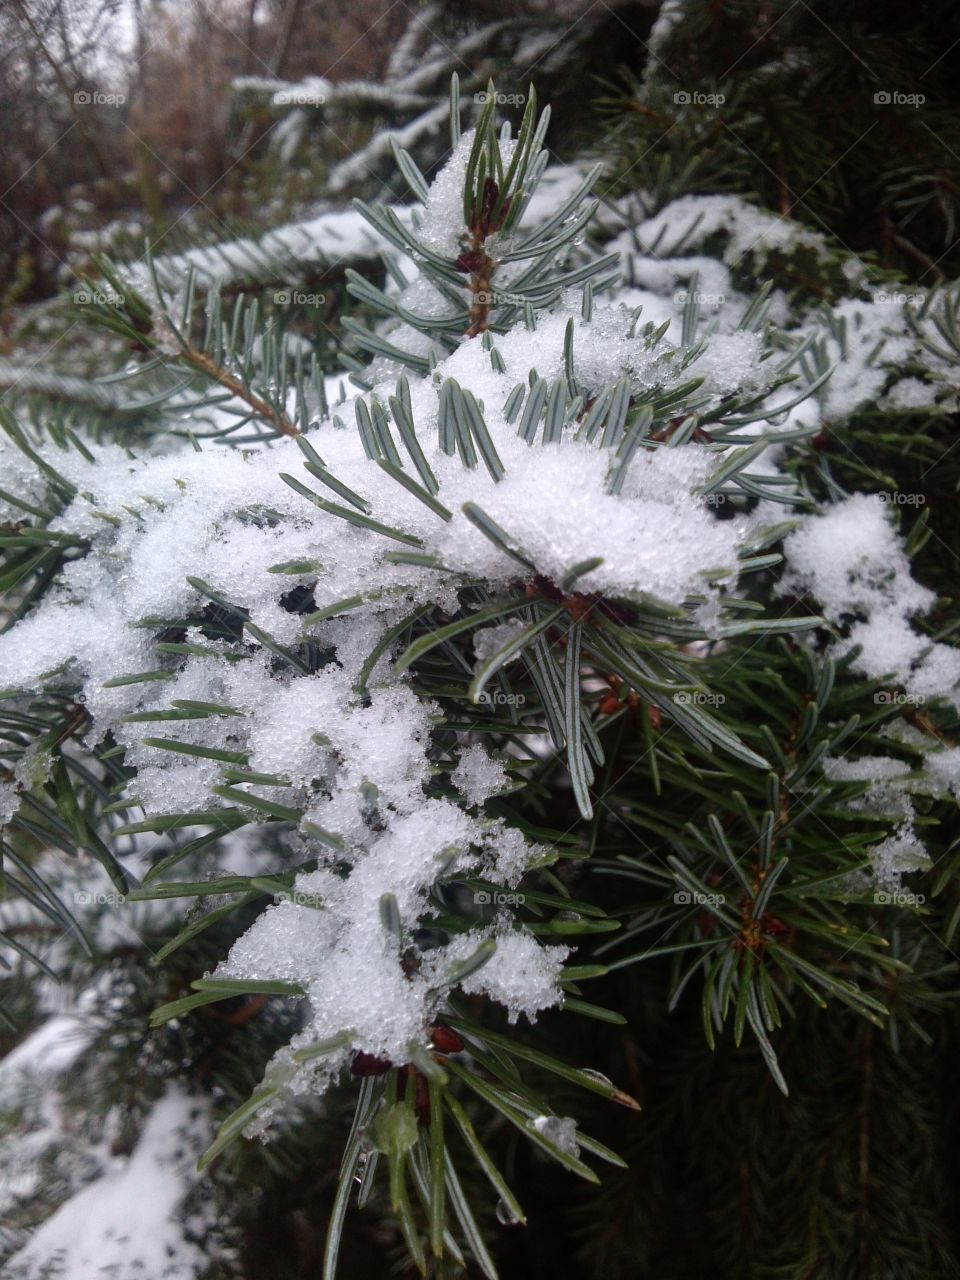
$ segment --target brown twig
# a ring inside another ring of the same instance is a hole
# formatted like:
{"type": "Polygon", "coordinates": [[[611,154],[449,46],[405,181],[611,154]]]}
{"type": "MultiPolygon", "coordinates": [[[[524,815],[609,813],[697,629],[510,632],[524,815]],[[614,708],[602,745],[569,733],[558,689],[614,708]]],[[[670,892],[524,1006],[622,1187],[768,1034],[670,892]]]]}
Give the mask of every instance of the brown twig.
{"type": "Polygon", "coordinates": [[[204,373],[249,405],[258,416],[267,421],[281,434],[292,437],[300,434],[299,428],[280,410],[276,409],[266,401],[248,388],[236,377],[203,353],[187,346],[179,354],[179,358],[188,365],[204,373]]]}
{"type": "Polygon", "coordinates": [[[486,240],[502,226],[509,212],[510,200],[505,199],[495,221],[493,215],[500,193],[496,182],[488,176],[484,183],[480,205],[474,207],[468,229],[469,248],[456,259],[457,269],[470,275],[469,289],[471,294],[470,321],[466,336],[473,337],[487,331],[489,315],[493,305],[492,281],[494,272],[500,264],[489,256],[485,247],[486,240]]]}

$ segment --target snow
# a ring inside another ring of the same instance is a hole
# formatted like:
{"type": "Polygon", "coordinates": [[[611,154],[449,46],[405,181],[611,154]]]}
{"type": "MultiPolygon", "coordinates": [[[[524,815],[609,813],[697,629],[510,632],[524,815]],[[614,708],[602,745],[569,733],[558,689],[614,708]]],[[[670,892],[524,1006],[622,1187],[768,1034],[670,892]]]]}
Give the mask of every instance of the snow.
{"type": "MultiPolygon", "coordinates": [[[[294,643],[302,628],[300,618],[279,605],[275,564],[301,560],[318,564],[317,572],[285,578],[284,587],[311,583],[318,610],[352,597],[361,583],[404,592],[409,606],[438,597],[433,572],[388,564],[394,543],[314,509],[280,480],[280,472],[303,475],[295,442],[285,439],[257,452],[217,452],[215,469],[208,454],[187,450],[136,459],[115,446],[92,446],[93,463],[74,453],[57,454],[56,464],[80,493],[52,528],[90,541],[96,554],[69,562],[49,600],[0,642],[0,688],[37,688],[44,675],[68,663],[87,676],[88,708],[104,732],[130,711],[165,707],[172,698],[240,698],[240,708],[253,711],[265,663],[262,655],[231,665],[200,657],[189,659],[169,683],[104,688],[108,679],[156,667],[149,629],[127,626],[129,620],[182,615],[205,604],[186,579],[200,572],[220,594],[247,609],[253,622],[283,643],[294,643]]],[[[599,556],[604,562],[582,580],[582,588],[627,598],[651,595],[673,603],[710,590],[706,574],[719,568],[735,579],[738,554],[758,520],[717,521],[696,494],[723,456],[700,444],[639,451],[619,495],[604,492],[612,462],[607,452],[566,432],[564,441],[530,448],[503,416],[503,404],[516,381],[535,365],[546,377],[562,368],[563,334],[573,313],[564,302],[533,334],[520,326],[500,342],[507,372],[495,373],[480,343],[465,343],[441,364],[440,373],[473,388],[507,472],[499,484],[483,469],[468,470],[441,451],[435,430],[438,408],[437,382],[428,376],[410,384],[414,418],[452,520],[444,522],[365,459],[355,433],[323,425],[308,434],[335,474],[371,505],[376,517],[419,538],[451,569],[504,590],[516,576],[516,564],[482,535],[460,510],[466,501],[475,502],[506,529],[542,574],[557,581],[575,564],[599,556]]],[[[639,387],[674,386],[681,377],[665,352],[651,353],[629,334],[632,323],[626,308],[598,307],[593,321],[576,323],[573,349],[577,377],[595,385],[627,376],[639,387]]],[[[385,593],[366,613],[318,628],[317,637],[347,633],[386,624],[400,602],[385,593]]],[[[752,340],[739,343],[722,386],[756,377],[743,352],[757,350],[752,340]]],[[[348,421],[353,415],[350,400],[340,410],[348,421]]]]}
{"type": "Polygon", "coordinates": [[[925,761],[925,768],[930,779],[960,800],[960,748],[952,747],[928,754],[925,761]]]}
{"type": "MultiPolygon", "coordinates": [[[[411,922],[433,913],[426,894],[442,868],[461,874],[477,868],[482,858],[468,849],[470,843],[478,844],[496,878],[510,872],[515,847],[508,835],[502,854],[497,845],[505,830],[502,823],[481,824],[450,801],[418,798],[411,788],[404,813],[364,850],[354,849],[354,866],[347,877],[323,869],[298,876],[291,897],[269,908],[235,945],[215,976],[231,978],[269,978],[300,982],[308,991],[309,1005],[307,1025],[293,1043],[302,1047],[351,1031],[352,1046],[394,1062],[406,1062],[411,1044],[423,1042],[424,1031],[443,1001],[443,975],[474,951],[484,935],[468,935],[424,953],[418,973],[406,973],[399,963],[398,941],[381,925],[381,900],[386,893],[394,896],[402,921],[411,922]]],[[[554,966],[534,938],[507,932],[497,939],[497,953],[483,968],[487,986],[462,985],[464,990],[485,990],[506,1006],[513,1020],[522,1012],[530,1016],[557,999],[554,966]]],[[[346,1055],[329,1057],[323,1070],[334,1074],[346,1055]]],[[[378,777],[369,760],[357,760],[368,776],[378,777]]],[[[404,800],[395,790],[393,804],[399,809],[404,800]]],[[[550,949],[560,959],[566,952],[550,949]]]]}
{"type": "Polygon", "coordinates": [[[336,193],[343,191],[353,183],[371,174],[378,161],[391,154],[393,144],[407,150],[424,136],[438,133],[445,125],[449,116],[449,106],[444,101],[429,108],[400,129],[378,131],[369,143],[334,168],[328,180],[328,186],[331,192],[336,193]]]}
{"type": "MultiPolygon", "coordinates": [[[[562,1003],[558,982],[563,963],[570,954],[570,949],[564,946],[542,947],[532,936],[518,932],[504,932],[497,937],[497,949],[489,962],[462,982],[462,989],[468,994],[483,993],[507,1007],[509,1022],[516,1023],[521,1013],[533,1020],[538,1010],[562,1003]]],[[[465,942],[461,939],[460,948],[465,949],[465,942]]]]}
{"type": "MultiPolygon", "coordinates": [[[[514,619],[497,625],[479,628],[473,632],[473,650],[478,663],[483,662],[509,643],[524,630],[524,621],[514,619]]],[[[519,651],[505,665],[521,660],[519,651]]]]}
{"type": "MultiPolygon", "coordinates": [[[[936,326],[936,307],[921,317],[918,310],[925,293],[892,292],[871,283],[866,266],[851,254],[837,261],[837,246],[819,232],[762,209],[735,195],[681,196],[651,216],[637,218],[634,198],[628,197],[600,215],[616,232],[607,247],[619,251],[624,278],[633,288],[620,292],[622,300],[644,304],[644,314],[658,323],[671,320],[670,336],[679,339],[678,311],[691,293],[696,297],[706,330],[733,337],[748,299],[732,285],[733,272],[747,263],[755,277],[767,272],[771,253],[781,262],[799,256],[801,274],[807,274],[811,255],[828,270],[839,268],[851,295],[810,309],[796,304],[780,289],[770,294],[768,318],[783,331],[800,339],[813,338],[810,354],[818,372],[833,370],[825,388],[791,412],[791,426],[840,424],[861,409],[878,407],[886,411],[956,409],[958,401],[955,375],[936,326]],[[933,343],[937,352],[923,346],[921,338],[933,343]]],[[[723,349],[713,339],[707,358],[723,349]]],[[[708,365],[698,361],[693,372],[703,372],[708,365]]],[[[793,395],[789,386],[781,394],[784,401],[793,395]]]]}
{"type": "Polygon", "coordinates": [[[476,744],[462,751],[458,765],[451,773],[451,781],[464,797],[469,806],[481,804],[506,786],[509,780],[502,762],[492,757],[482,745],[476,744]]]}
{"type": "Polygon", "coordinates": [[[533,1124],[537,1132],[552,1142],[567,1154],[577,1158],[580,1154],[580,1147],[576,1137],[577,1125],[573,1118],[542,1115],[534,1118],[533,1124]]]}
{"type": "MultiPolygon", "coordinates": [[[[249,281],[300,280],[307,273],[376,258],[386,246],[382,238],[353,209],[326,209],[309,218],[271,229],[258,239],[241,238],[188,249],[180,253],[159,256],[153,261],[157,276],[162,285],[173,291],[184,286],[188,270],[192,268],[201,284],[208,287],[214,283],[227,284],[249,281]]],[[[127,273],[133,287],[149,294],[153,292],[152,281],[146,269],[130,266],[127,273]]],[[[410,207],[397,204],[393,210],[402,221],[410,217],[410,207]]]]}
{"type": "Polygon", "coordinates": [[[742,332],[727,334],[716,334],[705,350],[690,366],[693,375],[705,379],[704,390],[718,396],[729,394],[739,389],[747,391],[762,389],[767,381],[765,374],[759,363],[762,352],[762,338],[760,333],[742,332]]]}
{"type": "Polygon", "coordinates": [[[855,760],[841,758],[825,761],[824,769],[830,778],[841,781],[866,781],[875,782],[906,778],[910,772],[910,765],[902,761],[889,757],[862,757],[855,760]]]}
{"type": "Polygon", "coordinates": [[[475,130],[467,130],[462,134],[458,145],[432,181],[422,215],[422,228],[419,238],[435,252],[448,258],[456,258],[461,251],[460,239],[464,230],[463,205],[464,176],[475,137],[475,130]]]}
{"type": "Polygon", "coordinates": [[[681,247],[685,250],[704,245],[718,236],[723,240],[722,259],[727,264],[737,264],[746,254],[754,254],[760,266],[772,252],[792,252],[801,247],[825,259],[827,251],[825,238],[793,221],[762,209],[735,195],[690,195],[679,197],[656,214],[640,223],[631,237],[621,241],[622,250],[627,254],[637,245],[643,253],[655,253],[657,257],[672,257],[681,247]]]}
{"type": "Polygon", "coordinates": [[[912,376],[900,380],[893,386],[883,402],[885,406],[892,410],[918,409],[922,410],[936,408],[938,393],[936,384],[912,376]]]}
{"type": "Polygon", "coordinates": [[[898,827],[894,834],[870,848],[869,852],[872,859],[876,884],[889,891],[900,890],[903,874],[929,867],[931,862],[926,849],[914,830],[912,822],[908,819],[898,827]]]}
{"type": "Polygon", "coordinates": [[[35,1232],[26,1246],[8,1260],[4,1275],[10,1280],[93,1280],[97,1277],[126,1280],[149,1276],[150,1280],[185,1280],[205,1274],[210,1255],[188,1236],[192,1224],[184,1214],[184,1201],[197,1178],[196,1158],[212,1134],[205,1104],[172,1086],[150,1111],[132,1155],[114,1157],[103,1174],[66,1201],[35,1232]]]}
{"type": "Polygon", "coordinates": [[[0,828],[10,821],[18,807],[17,790],[16,784],[12,781],[0,780],[0,828]]]}
{"type": "MultiPolygon", "coordinates": [[[[23,1039],[0,1061],[0,1112],[17,1122],[0,1135],[0,1218],[13,1225],[24,1203],[48,1185],[52,1175],[72,1186],[95,1171],[97,1161],[77,1148],[74,1136],[78,1126],[72,1122],[58,1089],[94,1036],[95,1029],[79,1008],[54,1013],[23,1039]]],[[[4,1253],[16,1246],[17,1236],[2,1241],[4,1253]]]]}
{"type": "Polygon", "coordinates": [[[870,784],[862,795],[847,803],[850,809],[891,821],[895,825],[892,834],[868,848],[873,882],[880,890],[895,893],[900,891],[904,874],[930,867],[930,857],[915,827],[916,811],[909,792],[913,790],[924,792],[929,791],[924,779],[916,774],[910,764],[892,757],[865,756],[858,759],[837,758],[824,760],[824,773],[833,781],[866,782],[870,784]]]}
{"type": "MultiPolygon", "coordinates": [[[[522,1014],[533,1020],[540,1010],[562,1003],[562,995],[558,983],[563,964],[570,954],[570,948],[563,946],[542,946],[528,933],[492,929],[474,930],[460,936],[443,949],[443,961],[448,964],[462,962],[472,955],[481,943],[490,938],[496,941],[496,950],[487,962],[464,979],[460,985],[465,994],[486,994],[507,1008],[509,1022],[514,1025],[522,1014]]],[[[439,960],[431,966],[435,972],[439,967],[439,960]]]]}
{"type": "Polygon", "coordinates": [[[901,720],[890,722],[884,731],[887,737],[920,758],[919,765],[891,756],[865,756],[858,758],[826,758],[823,771],[830,780],[840,782],[864,782],[869,784],[862,795],[848,802],[848,808],[888,821],[893,828],[890,835],[868,849],[874,883],[880,890],[895,894],[900,892],[904,874],[931,867],[931,858],[918,827],[914,796],[960,800],[960,748],[942,745],[938,739],[901,720]]]}
{"type": "Polygon", "coordinates": [[[63,1014],[50,1018],[0,1060],[0,1079],[7,1083],[11,1076],[19,1072],[33,1076],[59,1075],[69,1068],[85,1048],[93,1034],[91,1027],[76,1016],[63,1014]]]}
{"type": "Polygon", "coordinates": [[[787,568],[779,589],[799,596],[809,592],[818,602],[825,618],[844,634],[837,646],[842,650],[860,647],[852,668],[872,679],[893,678],[920,703],[928,697],[945,696],[957,703],[960,698],[960,650],[925,637],[910,620],[931,610],[936,594],[915,581],[892,517],[892,503],[881,501],[882,495],[854,494],[803,520],[784,542],[787,568]]]}

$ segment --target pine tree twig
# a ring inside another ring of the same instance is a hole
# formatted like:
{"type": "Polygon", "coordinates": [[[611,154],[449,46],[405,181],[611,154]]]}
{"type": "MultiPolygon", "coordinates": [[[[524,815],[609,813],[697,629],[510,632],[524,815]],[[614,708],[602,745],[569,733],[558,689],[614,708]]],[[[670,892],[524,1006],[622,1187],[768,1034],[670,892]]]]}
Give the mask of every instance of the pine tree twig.
{"type": "Polygon", "coordinates": [[[469,288],[471,295],[470,320],[467,336],[473,337],[487,331],[489,315],[493,305],[492,281],[494,272],[499,265],[486,251],[485,244],[488,237],[500,229],[508,216],[511,200],[506,198],[496,219],[492,216],[500,194],[498,184],[489,177],[485,180],[479,208],[475,204],[469,230],[471,248],[457,259],[457,269],[471,273],[469,288]]]}
{"type": "Polygon", "coordinates": [[[191,347],[186,347],[180,353],[179,358],[185,363],[212,378],[238,398],[248,404],[258,416],[268,422],[281,434],[294,438],[300,434],[300,430],[282,411],[271,406],[268,402],[244,385],[242,381],[218,364],[207,355],[191,347]]]}
{"type": "Polygon", "coordinates": [[[58,735],[51,745],[55,748],[60,746],[69,739],[84,729],[90,723],[90,717],[88,711],[83,705],[78,703],[71,707],[67,717],[58,735]]]}

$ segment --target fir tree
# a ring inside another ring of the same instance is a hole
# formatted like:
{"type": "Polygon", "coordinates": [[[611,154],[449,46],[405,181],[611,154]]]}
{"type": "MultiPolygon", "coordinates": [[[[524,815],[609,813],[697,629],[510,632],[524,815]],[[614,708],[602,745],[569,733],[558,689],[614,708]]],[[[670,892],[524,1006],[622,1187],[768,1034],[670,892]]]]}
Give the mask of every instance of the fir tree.
{"type": "MultiPolygon", "coordinates": [[[[3,935],[16,964],[6,985],[13,1034],[51,1000],[45,980],[68,974],[87,1014],[84,1040],[59,1048],[58,1106],[83,1089],[88,1142],[154,1159],[160,1122],[204,1137],[203,1180],[184,1172],[174,1197],[186,1227],[170,1244],[184,1275],[253,1273],[242,1225],[266,1222],[271,1199],[327,1204],[327,1229],[288,1264],[383,1272],[386,1249],[356,1243],[366,1220],[386,1218],[404,1257],[426,1274],[512,1274],[517,1226],[558,1200],[583,1214],[586,1244],[576,1274],[854,1275],[949,1275],[955,1252],[941,1190],[904,1236],[899,1145],[907,1128],[929,1184],[944,1158],[932,1096],[946,1081],[917,1079],[918,1044],[937,1044],[951,1022],[956,889],[949,823],[960,772],[954,739],[960,666],[940,577],[920,572],[950,525],[928,517],[923,477],[940,463],[960,365],[957,291],[893,294],[820,232],[772,223],[739,197],[663,201],[622,230],[591,194],[598,169],[550,170],[533,90],[516,133],[498,126],[493,84],[464,135],[455,78],[449,110],[451,158],[429,184],[411,154],[397,153],[414,205],[357,204],[384,259],[383,277],[347,271],[349,349],[338,379],[285,328],[283,298],[228,301],[194,263],[152,263],[145,275],[105,264],[86,309],[138,354],[138,367],[4,412],[2,578],[10,621],[0,642],[7,888],[18,900],[3,935]],[[810,269],[848,281],[842,301],[792,299],[770,287],[810,269]],[[696,1214],[713,1228],[676,1244],[685,1186],[698,1160],[696,1214]],[[819,1162],[777,1143],[796,1120],[803,1111],[819,1162]],[[760,291],[724,259],[749,238],[760,291]],[[916,1100],[895,1116],[875,1101],[897,1090],[916,1100]],[[720,1156],[732,1146],[744,1162],[739,1188],[720,1156]],[[870,1163],[879,1126],[885,1175],[870,1163]]],[[[6,1067],[8,1111],[43,1134],[34,1047],[6,1067]]],[[[11,1233],[12,1276],[56,1265],[57,1230],[11,1233]]],[[[55,1201],[85,1180],[47,1139],[34,1160],[55,1201]]],[[[136,1238],[107,1257],[128,1269],[152,1242],[136,1238]]]]}

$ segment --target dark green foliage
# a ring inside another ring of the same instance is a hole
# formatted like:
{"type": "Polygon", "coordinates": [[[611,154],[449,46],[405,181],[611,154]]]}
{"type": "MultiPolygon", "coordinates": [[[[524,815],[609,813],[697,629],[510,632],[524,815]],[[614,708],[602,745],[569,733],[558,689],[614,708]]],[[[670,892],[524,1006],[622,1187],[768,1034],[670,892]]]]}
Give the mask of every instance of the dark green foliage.
{"type": "MultiPolygon", "coordinates": [[[[765,208],[832,236],[853,253],[930,285],[957,273],[960,200],[956,162],[960,144],[954,89],[960,67],[960,28],[956,6],[942,0],[917,6],[861,0],[839,6],[820,2],[794,4],[787,0],[758,5],[751,0],[692,0],[643,72],[626,65],[618,84],[607,74],[605,153],[613,191],[637,191],[651,211],[684,194],[733,192],[750,196],[765,208]]],[[[836,287],[818,268],[807,273],[794,262],[790,269],[816,294],[836,287]]]]}

